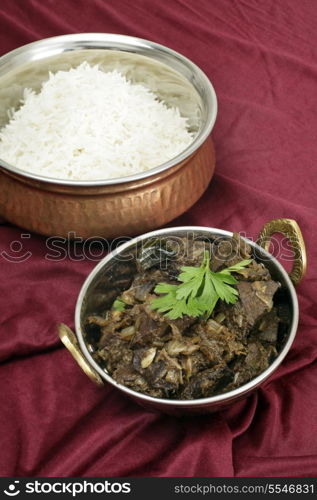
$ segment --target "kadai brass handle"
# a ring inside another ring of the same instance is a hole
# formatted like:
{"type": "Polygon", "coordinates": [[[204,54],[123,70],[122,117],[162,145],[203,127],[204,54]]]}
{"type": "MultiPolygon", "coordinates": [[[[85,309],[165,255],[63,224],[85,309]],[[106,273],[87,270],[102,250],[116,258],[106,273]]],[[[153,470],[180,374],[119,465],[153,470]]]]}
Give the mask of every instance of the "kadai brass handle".
{"type": "Polygon", "coordinates": [[[290,278],[294,285],[296,285],[301,281],[306,271],[307,261],[305,245],[299,225],[295,220],[291,219],[282,218],[280,219],[274,219],[266,223],[260,233],[257,240],[258,245],[267,251],[269,251],[272,235],[276,233],[280,233],[288,238],[292,250],[294,255],[293,260],[293,266],[291,271],[289,274],[290,278]]]}
{"type": "Polygon", "coordinates": [[[62,323],[58,325],[58,332],[60,339],[72,355],[75,360],[92,382],[99,386],[103,386],[104,382],[100,376],[90,365],[86,359],[83,355],[79,347],[77,339],[73,331],[65,324],[62,323]]]}

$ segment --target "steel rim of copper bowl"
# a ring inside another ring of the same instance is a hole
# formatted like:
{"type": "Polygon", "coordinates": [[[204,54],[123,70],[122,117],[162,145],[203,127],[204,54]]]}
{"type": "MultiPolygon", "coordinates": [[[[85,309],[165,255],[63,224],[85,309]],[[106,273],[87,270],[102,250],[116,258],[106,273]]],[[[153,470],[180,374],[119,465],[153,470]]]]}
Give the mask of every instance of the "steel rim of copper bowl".
{"type": "Polygon", "coordinates": [[[147,57],[151,58],[151,53],[156,52],[166,59],[162,62],[168,65],[188,80],[200,96],[206,109],[206,119],[201,129],[190,145],[178,155],[154,168],[130,176],[101,180],[76,181],[43,176],[17,168],[0,159],[0,168],[19,175],[23,177],[48,184],[54,184],[73,187],[85,187],[117,185],[149,178],[167,170],[191,156],[204,142],[210,134],[215,122],[217,114],[217,97],[213,86],[204,72],[193,62],[179,53],[163,45],[144,39],[117,34],[95,33],[83,33],[58,36],[44,39],[22,46],[0,57],[0,75],[7,65],[9,70],[32,60],[44,59],[48,57],[62,53],[66,50],[89,49],[120,50],[124,52],[134,52],[142,55],[146,52],[147,57]],[[193,83],[186,76],[173,66],[168,64],[167,60],[181,65],[188,70],[197,78],[203,89],[203,96],[193,83]]]}
{"type": "Polygon", "coordinates": [[[282,275],[287,287],[290,296],[292,308],[292,321],[287,340],[277,357],[268,368],[255,378],[238,388],[232,391],[214,396],[204,398],[188,400],[176,400],[160,398],[155,398],[130,389],[123,385],[118,383],[96,363],[89,352],[83,337],[83,332],[81,326],[81,312],[83,301],[89,286],[98,273],[105,265],[109,261],[117,254],[129,248],[134,246],[138,243],[151,237],[170,235],[181,231],[207,233],[216,235],[232,237],[233,233],[215,228],[208,228],[201,226],[180,226],[152,231],[141,236],[133,238],[132,240],[120,246],[105,257],[90,273],[84,283],[81,289],[77,300],[75,312],[75,331],[82,352],[84,356],[89,363],[98,373],[102,378],[112,385],[135,399],[139,399],[149,403],[158,405],[175,406],[179,408],[207,406],[212,404],[230,402],[250,392],[264,382],[277,368],[281,364],[291,347],[295,338],[297,332],[299,312],[297,295],[293,285],[286,271],[280,263],[268,252],[255,243],[246,238],[242,238],[246,241],[254,248],[271,261],[282,275]]]}

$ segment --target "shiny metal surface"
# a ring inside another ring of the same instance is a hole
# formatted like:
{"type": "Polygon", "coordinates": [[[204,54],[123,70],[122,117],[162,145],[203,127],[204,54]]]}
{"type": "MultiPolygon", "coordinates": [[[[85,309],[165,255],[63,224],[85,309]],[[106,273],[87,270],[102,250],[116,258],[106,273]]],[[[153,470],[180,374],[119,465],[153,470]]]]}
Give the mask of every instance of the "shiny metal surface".
{"type": "Polygon", "coordinates": [[[307,256],[303,237],[299,225],[295,220],[282,218],[284,219],[275,219],[265,224],[258,237],[257,243],[266,250],[269,251],[270,243],[273,234],[277,233],[281,233],[288,239],[294,254],[293,265],[292,269],[289,275],[294,285],[298,285],[306,273],[307,265],[307,256]]]}
{"type": "Polygon", "coordinates": [[[3,218],[26,229],[46,235],[69,237],[71,232],[78,237],[86,238],[131,236],[151,230],[172,220],[192,206],[204,192],[213,174],[215,165],[212,141],[209,137],[202,146],[188,159],[150,178],[111,186],[101,186],[81,187],[44,184],[12,174],[4,174],[0,169],[0,213],[3,218]]]}
{"type": "Polygon", "coordinates": [[[153,169],[130,176],[113,179],[86,181],[76,181],[56,179],[21,170],[0,159],[0,180],[2,187],[0,194],[0,216],[26,229],[48,235],[67,236],[71,232],[84,238],[99,236],[110,238],[141,233],[162,225],[186,211],[204,192],[213,174],[215,163],[215,156],[210,134],[217,115],[217,100],[213,87],[204,73],[193,63],[179,54],[161,45],[145,40],[119,35],[93,33],[60,36],[35,42],[17,49],[0,58],[0,128],[8,121],[8,108],[17,107],[26,86],[37,91],[48,77],[49,71],[66,70],[85,61],[94,64],[98,63],[103,70],[118,69],[132,81],[145,83],[161,98],[170,105],[177,105],[184,116],[189,117],[190,128],[196,135],[189,147],[173,159],[153,169]]]}
{"type": "Polygon", "coordinates": [[[70,351],[73,357],[84,372],[90,379],[94,383],[99,386],[105,385],[102,379],[96,371],[94,371],[82,354],[78,346],[77,340],[75,335],[69,327],[62,323],[58,325],[58,332],[60,339],[68,350],[70,351]]]}
{"type": "Polygon", "coordinates": [[[70,186],[97,186],[118,184],[146,178],[159,173],[182,161],[196,151],[209,135],[213,127],[217,113],[217,98],[212,84],[199,67],[180,54],[168,48],[150,41],[122,35],[95,33],[86,33],[53,37],[28,44],[0,57],[0,96],[1,100],[0,117],[0,127],[8,120],[7,110],[17,106],[23,94],[23,89],[27,87],[37,90],[48,77],[49,71],[66,70],[87,60],[90,64],[99,64],[102,70],[111,70],[119,67],[133,82],[143,82],[145,73],[152,73],[153,79],[147,83],[167,103],[177,105],[185,116],[189,101],[201,111],[201,121],[197,135],[192,144],[177,157],[151,170],[123,178],[88,181],[77,181],[56,179],[26,172],[11,165],[0,159],[1,166],[6,169],[33,179],[70,186]],[[162,87],[162,80],[170,84],[171,93],[162,87]]]}
{"type": "MultiPolygon", "coordinates": [[[[264,262],[269,269],[273,278],[280,281],[290,307],[291,321],[287,337],[279,354],[272,364],[260,375],[246,384],[232,391],[207,398],[187,401],[154,398],[134,391],[118,383],[95,362],[89,351],[85,340],[83,326],[83,319],[87,313],[97,310],[100,305],[103,309],[108,299],[110,305],[115,297],[115,283],[123,276],[127,274],[133,274],[135,270],[133,259],[126,259],[135,249],[144,244],[146,240],[158,237],[174,237],[184,236],[189,233],[198,236],[213,236],[232,237],[232,232],[211,228],[191,226],[186,226],[159,230],[143,235],[124,244],[112,252],[97,265],[89,275],[82,287],[78,297],[75,313],[75,323],[76,335],[83,357],[102,378],[146,408],[159,410],[174,415],[197,414],[217,411],[226,407],[230,404],[248,395],[263,383],[274,372],[284,359],[292,344],[296,334],[298,322],[298,303],[296,293],[290,277],[279,262],[270,254],[256,243],[247,240],[252,247],[257,259],[264,262]]],[[[285,233],[289,237],[289,232],[285,233]]]]}

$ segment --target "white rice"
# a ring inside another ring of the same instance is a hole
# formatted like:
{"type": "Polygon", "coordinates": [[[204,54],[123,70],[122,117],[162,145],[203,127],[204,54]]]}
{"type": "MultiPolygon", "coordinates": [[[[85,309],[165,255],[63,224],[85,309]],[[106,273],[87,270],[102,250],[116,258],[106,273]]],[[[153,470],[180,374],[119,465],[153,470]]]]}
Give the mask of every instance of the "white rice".
{"type": "Polygon", "coordinates": [[[8,124],[0,130],[0,157],[8,163],[21,169],[54,178],[78,180],[89,180],[122,177],[150,169],[171,159],[184,150],[192,142],[193,137],[188,131],[187,119],[181,116],[178,108],[169,108],[162,102],[144,85],[130,83],[119,71],[103,72],[97,67],[84,63],[76,68],[51,74],[38,94],[29,89],[25,89],[21,107],[11,113],[11,118],[8,124]]]}

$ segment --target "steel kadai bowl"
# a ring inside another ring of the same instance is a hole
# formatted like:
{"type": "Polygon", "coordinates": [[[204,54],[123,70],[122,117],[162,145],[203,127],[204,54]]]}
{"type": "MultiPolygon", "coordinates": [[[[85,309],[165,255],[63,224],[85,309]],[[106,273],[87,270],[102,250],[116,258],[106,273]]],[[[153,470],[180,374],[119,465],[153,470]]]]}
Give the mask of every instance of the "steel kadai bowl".
{"type": "Polygon", "coordinates": [[[109,383],[147,409],[158,410],[172,415],[197,414],[217,411],[250,394],[272,375],[281,363],[290,349],[296,334],[298,322],[298,302],[294,286],[299,282],[305,272],[306,266],[306,256],[304,244],[300,229],[296,222],[290,219],[275,219],[265,225],[258,238],[257,243],[246,240],[251,246],[254,256],[258,262],[263,262],[270,272],[273,279],[280,282],[283,295],[283,301],[286,301],[290,317],[288,331],[284,334],[282,346],[278,355],[270,366],[258,376],[244,385],[232,391],[201,399],[189,400],[175,400],[152,397],[132,390],[118,383],[93,359],[89,345],[86,341],[83,323],[86,315],[101,309],[110,308],[116,294],[111,293],[113,287],[117,287],[121,277],[131,271],[131,277],[135,271],[133,260],[129,256],[134,255],[137,249],[145,244],[149,240],[159,238],[182,237],[190,234],[195,237],[203,238],[214,237],[231,238],[233,233],[219,229],[191,226],[163,229],[148,233],[123,244],[101,261],[90,274],[83,285],[78,297],[75,314],[75,334],[64,324],[59,324],[59,334],[62,341],[78,363],[91,380],[100,386],[109,383]],[[287,237],[291,244],[294,254],[293,269],[289,275],[282,266],[268,251],[272,235],[279,232],[287,237]]]}
{"type": "Polygon", "coordinates": [[[198,200],[206,188],[214,173],[215,157],[213,145],[210,135],[217,115],[217,99],[212,85],[206,75],[190,60],[164,46],[146,40],[115,34],[90,33],[60,36],[38,41],[14,50],[0,58],[0,129],[8,122],[8,109],[18,107],[25,87],[38,91],[51,72],[70,69],[85,61],[91,64],[99,64],[100,69],[106,71],[117,69],[133,82],[146,84],[161,99],[169,105],[178,107],[182,115],[188,118],[189,130],[195,135],[192,143],[180,154],[173,159],[150,170],[130,176],[107,180],[85,181],[74,181],[49,178],[21,170],[0,159],[0,217],[26,229],[47,235],[69,236],[71,232],[83,238],[99,236],[109,238],[139,234],[163,225],[185,211],[198,200]]]}

